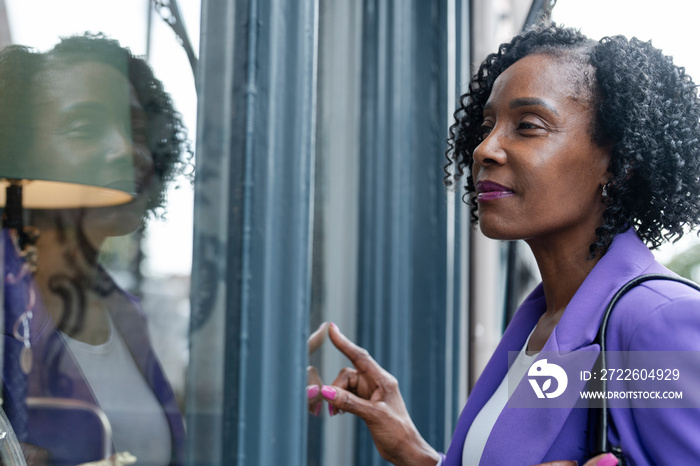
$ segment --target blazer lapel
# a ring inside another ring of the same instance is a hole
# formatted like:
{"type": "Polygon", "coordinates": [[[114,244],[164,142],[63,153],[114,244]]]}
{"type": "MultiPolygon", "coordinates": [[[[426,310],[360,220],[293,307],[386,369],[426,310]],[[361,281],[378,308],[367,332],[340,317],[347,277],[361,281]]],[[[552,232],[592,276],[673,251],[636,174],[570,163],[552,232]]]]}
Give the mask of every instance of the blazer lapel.
{"type": "Polygon", "coordinates": [[[506,330],[502,339],[470,394],[468,401],[460,416],[446,457],[445,466],[458,466],[462,464],[462,452],[467,433],[476,416],[500,384],[505,376],[509,366],[508,351],[519,351],[544,310],[544,297],[541,285],[532,292],[519,308],[512,321],[506,330]]]}
{"type": "Polygon", "coordinates": [[[146,321],[140,306],[134,298],[119,289],[113,296],[108,307],[115,326],[151,389],[162,406],[170,428],[172,441],[173,455],[170,465],[174,466],[181,465],[184,460],[184,449],[185,433],[183,420],[173,392],[164,374],[150,343],[146,321]]]}
{"type": "MultiPolygon", "coordinates": [[[[576,351],[599,351],[599,347],[592,344],[605,308],[615,291],[632,278],[641,274],[655,262],[653,256],[631,228],[616,237],[608,251],[593,269],[572,299],[543,349],[543,354],[554,352],[564,354],[576,351]]],[[[573,414],[574,407],[545,409],[541,408],[515,408],[509,403],[502,412],[494,426],[483,453],[481,463],[490,465],[535,464],[543,460],[557,441],[566,443],[557,445],[557,451],[577,451],[581,442],[581,435],[563,439],[560,435],[567,421],[573,415],[585,417],[582,410],[573,414]]],[[[467,432],[477,414],[495,391],[507,373],[508,363],[508,351],[519,351],[544,309],[544,298],[540,285],[521,306],[504,334],[503,338],[473,391],[461,416],[447,456],[446,466],[461,466],[462,449],[467,432]]],[[[525,390],[531,392],[532,388],[527,380],[522,380],[514,394],[514,398],[525,390]]],[[[570,390],[582,388],[583,382],[570,377],[570,390]]]]}

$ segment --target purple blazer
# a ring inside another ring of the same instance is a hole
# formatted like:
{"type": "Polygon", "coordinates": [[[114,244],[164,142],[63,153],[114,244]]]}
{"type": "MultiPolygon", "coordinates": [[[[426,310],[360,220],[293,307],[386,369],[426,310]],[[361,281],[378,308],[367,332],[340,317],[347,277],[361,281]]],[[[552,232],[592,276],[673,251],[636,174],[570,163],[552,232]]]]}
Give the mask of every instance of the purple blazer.
{"type": "MultiPolygon", "coordinates": [[[[700,293],[680,283],[657,280],[645,282],[625,295],[615,308],[608,326],[607,339],[608,351],[700,351],[700,293]]],[[[496,422],[486,444],[480,465],[531,465],[553,460],[575,460],[582,465],[587,458],[587,409],[572,408],[518,408],[506,405],[496,422]]],[[[608,251],[592,270],[572,299],[542,351],[567,353],[577,351],[599,351],[599,346],[593,343],[606,306],[616,291],[633,277],[649,273],[671,273],[659,263],[631,228],[616,237],[608,251]]],[[[676,464],[697,464],[700,460],[700,407],[691,409],[611,409],[614,428],[609,429],[611,441],[621,445],[631,465],[676,464]]],[[[519,351],[546,307],[541,283],[521,305],[473,390],[459,419],[444,462],[444,466],[458,466],[462,464],[462,452],[466,435],[477,414],[495,391],[508,371],[508,351],[519,351]]],[[[517,389],[530,388],[524,378],[517,389]]]]}

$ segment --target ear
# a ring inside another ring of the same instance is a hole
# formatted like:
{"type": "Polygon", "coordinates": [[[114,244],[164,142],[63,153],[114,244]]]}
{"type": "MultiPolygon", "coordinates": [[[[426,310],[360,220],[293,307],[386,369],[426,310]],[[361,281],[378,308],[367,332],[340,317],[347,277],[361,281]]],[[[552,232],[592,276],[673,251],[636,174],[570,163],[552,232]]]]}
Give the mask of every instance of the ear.
{"type": "Polygon", "coordinates": [[[610,169],[612,156],[612,145],[605,145],[603,146],[599,146],[596,156],[600,162],[599,169],[599,183],[601,187],[602,187],[610,183],[614,176],[610,169]]]}
{"type": "Polygon", "coordinates": [[[603,200],[607,199],[612,187],[612,180],[614,176],[610,169],[612,154],[612,144],[605,144],[607,145],[598,146],[597,157],[600,162],[599,169],[599,180],[598,180],[603,200]]]}
{"type": "Polygon", "coordinates": [[[601,187],[607,185],[611,182],[614,177],[613,173],[610,170],[610,157],[605,155],[602,156],[601,164],[598,181],[601,187]]]}

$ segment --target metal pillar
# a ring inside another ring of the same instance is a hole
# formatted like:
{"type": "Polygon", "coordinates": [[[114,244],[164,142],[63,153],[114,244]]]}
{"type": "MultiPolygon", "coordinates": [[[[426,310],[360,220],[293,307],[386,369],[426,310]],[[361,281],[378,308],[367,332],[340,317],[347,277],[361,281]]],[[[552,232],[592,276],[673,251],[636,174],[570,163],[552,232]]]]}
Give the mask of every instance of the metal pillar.
{"type": "MultiPolygon", "coordinates": [[[[442,183],[446,129],[447,82],[446,71],[447,14],[444,2],[425,0],[366,0],[363,9],[362,116],[361,135],[359,301],[358,339],[399,381],[406,403],[418,429],[427,440],[438,448],[442,447],[446,435],[444,402],[445,386],[446,233],[446,192],[442,183]]],[[[365,426],[361,424],[358,428],[356,464],[365,466],[382,464],[365,426]]]]}
{"type": "Polygon", "coordinates": [[[199,69],[199,110],[192,302],[191,354],[187,396],[188,464],[207,465],[305,465],[307,412],[305,397],[309,300],[315,111],[317,14],[317,0],[204,0],[202,7],[202,33],[199,69]]]}

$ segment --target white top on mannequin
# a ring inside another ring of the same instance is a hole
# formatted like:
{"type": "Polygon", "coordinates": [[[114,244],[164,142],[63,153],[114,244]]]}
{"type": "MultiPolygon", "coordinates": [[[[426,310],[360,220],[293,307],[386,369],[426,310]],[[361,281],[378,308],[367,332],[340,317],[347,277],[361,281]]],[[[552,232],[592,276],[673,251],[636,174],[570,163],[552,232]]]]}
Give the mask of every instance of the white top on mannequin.
{"type": "Polygon", "coordinates": [[[137,366],[123,340],[111,323],[110,335],[107,342],[99,345],[93,345],[79,341],[62,334],[70,350],[73,354],[99,406],[103,410],[111,424],[113,436],[113,444],[117,452],[128,452],[135,456],[139,464],[150,465],[168,465],[171,460],[172,441],[169,426],[162,407],[137,366]]]}

